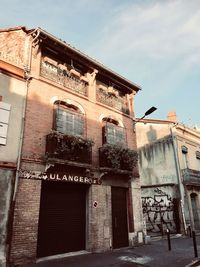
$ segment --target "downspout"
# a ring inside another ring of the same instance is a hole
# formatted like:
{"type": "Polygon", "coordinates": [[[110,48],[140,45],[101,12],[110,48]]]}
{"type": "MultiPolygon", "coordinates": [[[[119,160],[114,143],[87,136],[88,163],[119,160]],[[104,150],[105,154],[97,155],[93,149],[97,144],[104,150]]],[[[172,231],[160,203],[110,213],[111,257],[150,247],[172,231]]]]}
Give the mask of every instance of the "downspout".
{"type": "Polygon", "coordinates": [[[21,160],[22,149],[24,132],[25,124],[25,116],[27,103],[28,91],[30,81],[32,78],[30,74],[31,67],[32,51],[32,47],[35,40],[39,37],[40,32],[41,31],[37,29],[35,30],[28,35],[30,35],[35,34],[33,33],[37,32],[36,36],[30,41],[28,56],[28,60],[27,65],[24,69],[24,76],[26,81],[25,86],[26,87],[25,96],[22,113],[22,123],[20,137],[19,147],[18,154],[17,165],[15,181],[13,197],[13,204],[15,204],[16,196],[19,180],[19,175],[21,160]]]}
{"type": "MultiPolygon", "coordinates": [[[[28,55],[27,64],[24,68],[25,89],[25,95],[23,103],[22,116],[22,123],[21,127],[19,144],[16,171],[16,172],[13,191],[11,203],[9,219],[9,233],[7,238],[8,242],[7,257],[7,264],[9,264],[11,248],[11,241],[13,229],[14,212],[16,199],[16,196],[18,188],[19,180],[19,176],[21,160],[22,149],[25,125],[25,117],[27,102],[28,90],[30,81],[32,77],[30,75],[30,71],[32,54],[32,50],[33,40],[37,39],[35,38],[34,38],[34,39],[30,41],[28,55]]],[[[37,37],[40,35],[38,34],[35,36],[37,37]]]]}
{"type": "Polygon", "coordinates": [[[176,134],[173,132],[172,127],[170,127],[170,131],[172,139],[173,150],[174,154],[175,162],[176,171],[178,180],[178,185],[180,197],[181,215],[182,216],[184,231],[184,233],[187,234],[186,222],[185,218],[184,205],[184,193],[182,187],[181,174],[180,170],[180,166],[178,156],[178,148],[176,134]]]}
{"type": "Polygon", "coordinates": [[[15,204],[16,196],[19,180],[19,175],[21,160],[22,149],[23,141],[25,121],[25,115],[27,103],[27,97],[29,84],[30,78],[26,78],[25,89],[25,98],[23,106],[22,117],[22,123],[20,137],[18,153],[17,166],[15,180],[13,196],[12,202],[13,200],[13,204],[15,204]]]}

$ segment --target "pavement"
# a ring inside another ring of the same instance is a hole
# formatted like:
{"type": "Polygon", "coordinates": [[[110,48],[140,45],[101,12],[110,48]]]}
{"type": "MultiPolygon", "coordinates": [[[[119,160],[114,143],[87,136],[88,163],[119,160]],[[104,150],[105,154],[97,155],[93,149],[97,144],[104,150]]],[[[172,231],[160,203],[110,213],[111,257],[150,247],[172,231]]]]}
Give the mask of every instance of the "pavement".
{"type": "MultiPolygon", "coordinates": [[[[153,238],[149,244],[141,245],[140,246],[117,249],[108,252],[100,253],[89,253],[76,256],[69,256],[61,259],[43,261],[33,264],[27,264],[19,267],[139,267],[143,266],[150,267],[183,267],[200,266],[200,258],[195,257],[193,239],[189,237],[177,236],[170,237],[171,243],[171,250],[169,250],[169,246],[166,237],[162,238],[153,238]]],[[[200,257],[200,236],[196,236],[197,250],[198,256],[200,257]]]]}

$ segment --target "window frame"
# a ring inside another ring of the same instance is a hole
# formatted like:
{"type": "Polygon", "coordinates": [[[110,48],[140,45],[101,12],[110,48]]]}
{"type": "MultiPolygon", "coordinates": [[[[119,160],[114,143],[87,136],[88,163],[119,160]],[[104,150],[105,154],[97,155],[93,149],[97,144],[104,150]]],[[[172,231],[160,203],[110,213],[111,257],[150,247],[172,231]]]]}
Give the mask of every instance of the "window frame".
{"type": "Polygon", "coordinates": [[[196,153],[196,159],[200,160],[200,151],[196,151],[195,155],[196,153]]]}
{"type": "Polygon", "coordinates": [[[84,137],[85,135],[85,117],[84,115],[77,106],[70,104],[65,103],[67,102],[61,101],[56,101],[54,104],[54,121],[53,126],[54,130],[55,130],[65,135],[69,135],[76,136],[84,137]],[[58,113],[59,111],[63,113],[63,115],[64,119],[60,119],[60,126],[58,125],[59,121],[59,117],[58,113]],[[74,118],[71,120],[67,120],[67,118],[71,118],[69,117],[74,118]],[[81,127],[79,126],[78,128],[78,122],[81,127]],[[71,123],[71,127],[69,126],[71,123]]]}
{"type": "Polygon", "coordinates": [[[104,120],[103,125],[102,133],[103,135],[103,144],[108,144],[112,145],[119,144],[125,146],[127,146],[127,140],[126,131],[124,127],[120,126],[119,126],[117,122],[113,121],[104,120]],[[123,137],[122,138],[118,138],[119,136],[119,132],[121,132],[123,137]],[[109,135],[109,130],[112,129],[110,132],[112,133],[110,134],[109,135]],[[112,139],[113,139],[113,141],[109,141],[112,139]],[[113,133],[115,134],[112,134],[113,133]]]}

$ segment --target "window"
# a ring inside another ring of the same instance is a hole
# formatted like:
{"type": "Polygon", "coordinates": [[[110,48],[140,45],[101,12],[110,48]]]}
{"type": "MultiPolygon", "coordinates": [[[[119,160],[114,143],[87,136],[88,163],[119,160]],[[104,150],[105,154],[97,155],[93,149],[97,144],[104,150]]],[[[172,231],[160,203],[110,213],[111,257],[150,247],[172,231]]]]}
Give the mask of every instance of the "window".
{"type": "Polygon", "coordinates": [[[182,153],[184,154],[188,153],[188,148],[186,146],[182,146],[182,153]]]}
{"type": "Polygon", "coordinates": [[[106,121],[103,128],[103,143],[112,144],[126,144],[126,138],[124,128],[119,126],[114,123],[108,122],[106,121]]]}
{"type": "Polygon", "coordinates": [[[55,116],[55,129],[59,132],[68,135],[72,135],[83,136],[84,134],[84,116],[76,106],[70,104],[70,105],[62,101],[56,101],[55,116]]]}
{"type": "Polygon", "coordinates": [[[184,169],[188,168],[188,159],[187,158],[188,148],[185,146],[180,147],[182,148],[183,162],[183,167],[184,169]]]}
{"type": "Polygon", "coordinates": [[[0,145],[6,145],[7,139],[8,126],[9,120],[10,115],[11,105],[7,103],[1,101],[0,104],[0,145]]]}
{"type": "Polygon", "coordinates": [[[196,151],[197,167],[197,168],[200,172],[200,151],[196,151]]]}
{"type": "Polygon", "coordinates": [[[196,158],[200,160],[200,151],[196,151],[196,158]]]}

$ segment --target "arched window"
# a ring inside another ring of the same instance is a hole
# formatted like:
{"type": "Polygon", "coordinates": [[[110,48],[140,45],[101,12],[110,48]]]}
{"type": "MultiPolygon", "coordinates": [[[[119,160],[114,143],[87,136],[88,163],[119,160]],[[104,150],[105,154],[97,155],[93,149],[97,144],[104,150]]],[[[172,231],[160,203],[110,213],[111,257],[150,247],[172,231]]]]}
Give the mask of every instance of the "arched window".
{"type": "Polygon", "coordinates": [[[196,158],[200,160],[200,151],[196,151],[196,158]]]}
{"type": "Polygon", "coordinates": [[[123,127],[119,126],[119,122],[117,120],[109,118],[105,118],[102,120],[103,124],[103,129],[102,133],[103,135],[103,144],[107,143],[108,144],[117,144],[126,145],[126,135],[125,130],[123,127]]]}
{"type": "Polygon", "coordinates": [[[188,148],[185,146],[180,147],[182,148],[182,152],[183,154],[187,154],[188,152],[188,148]]]}
{"type": "Polygon", "coordinates": [[[84,136],[84,115],[78,107],[70,103],[70,104],[64,101],[57,100],[54,104],[54,115],[55,113],[54,120],[54,129],[61,133],[68,135],[71,135],[84,136]]]}
{"type": "Polygon", "coordinates": [[[185,146],[183,146],[181,147],[183,159],[183,167],[184,169],[188,168],[188,160],[187,156],[188,152],[188,148],[185,146]]]}

